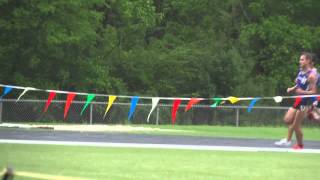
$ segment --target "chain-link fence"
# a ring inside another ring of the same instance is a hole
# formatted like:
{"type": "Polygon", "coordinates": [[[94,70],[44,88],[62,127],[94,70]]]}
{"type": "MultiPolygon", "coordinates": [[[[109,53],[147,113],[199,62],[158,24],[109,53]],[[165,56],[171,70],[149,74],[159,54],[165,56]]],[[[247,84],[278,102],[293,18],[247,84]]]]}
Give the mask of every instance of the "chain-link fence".
{"type": "MultiPolygon", "coordinates": [[[[70,123],[93,124],[164,124],[171,124],[172,104],[159,104],[150,116],[150,122],[147,122],[147,117],[151,108],[151,104],[137,104],[136,109],[131,120],[128,122],[128,113],[130,109],[130,103],[114,103],[104,118],[104,115],[106,107],[106,102],[92,102],[81,116],[80,113],[86,101],[74,101],[70,108],[66,119],[63,118],[65,103],[65,101],[52,101],[52,102],[47,112],[43,112],[46,100],[22,100],[18,101],[9,99],[6,99],[0,102],[0,122],[33,122],[56,123],[70,123]]],[[[185,105],[181,105],[177,113],[176,124],[185,125],[214,125],[249,126],[280,126],[284,125],[282,118],[289,107],[254,107],[250,113],[247,112],[247,106],[220,106],[216,108],[213,108],[207,105],[196,105],[191,109],[185,113],[185,105]]],[[[307,126],[315,126],[319,127],[319,124],[306,119],[304,122],[307,126]]]]}

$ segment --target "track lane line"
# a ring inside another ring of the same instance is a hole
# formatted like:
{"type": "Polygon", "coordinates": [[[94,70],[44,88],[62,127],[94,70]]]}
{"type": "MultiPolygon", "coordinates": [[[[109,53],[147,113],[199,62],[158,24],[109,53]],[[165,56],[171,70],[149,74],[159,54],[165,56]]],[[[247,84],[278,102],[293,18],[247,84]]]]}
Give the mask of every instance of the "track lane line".
{"type": "Polygon", "coordinates": [[[128,148],[136,148],[159,149],[173,149],[196,150],[201,150],[224,151],[229,151],[252,152],[281,152],[304,153],[315,153],[320,154],[320,149],[309,149],[295,150],[291,148],[261,147],[253,147],[231,146],[218,146],[196,145],[188,145],[166,144],[155,144],[133,143],[118,143],[96,142],[85,142],[63,141],[54,141],[32,140],[22,140],[4,139],[0,139],[0,143],[5,144],[24,144],[47,145],[57,145],[74,146],[78,146],[101,147],[105,147],[128,148]]]}

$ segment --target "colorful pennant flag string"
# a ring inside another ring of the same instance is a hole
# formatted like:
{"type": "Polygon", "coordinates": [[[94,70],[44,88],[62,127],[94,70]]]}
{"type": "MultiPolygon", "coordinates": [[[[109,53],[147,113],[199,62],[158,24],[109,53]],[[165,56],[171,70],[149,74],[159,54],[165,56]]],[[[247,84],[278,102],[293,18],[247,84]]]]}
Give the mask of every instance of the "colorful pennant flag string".
{"type": "MultiPolygon", "coordinates": [[[[277,103],[282,101],[282,99],[290,99],[300,97],[316,97],[320,96],[320,94],[316,94],[314,95],[305,95],[289,96],[285,96],[265,97],[261,97],[262,100],[272,99],[277,102],[277,103]]],[[[235,97],[231,96],[226,98],[221,98],[221,102],[225,101],[229,101],[233,104],[239,101],[244,101],[250,100],[250,101],[254,99],[254,97],[235,97]]],[[[0,98],[7,94],[8,93],[13,89],[25,89],[28,87],[14,86],[10,85],[6,85],[0,84],[0,87],[4,87],[4,93],[0,98]]],[[[31,90],[38,91],[53,92],[61,94],[68,94],[71,93],[67,91],[55,90],[46,90],[34,88],[31,90]]],[[[177,99],[186,100],[190,101],[192,98],[176,97],[175,97],[159,97],[160,99],[167,100],[173,100],[177,99]]],[[[73,92],[74,94],[79,95],[84,95],[86,96],[92,93],[73,92]]],[[[95,94],[96,97],[108,97],[111,95],[103,94],[95,94]]],[[[130,96],[118,95],[117,98],[132,98],[132,96],[130,96]]],[[[139,99],[151,99],[155,97],[153,97],[139,97],[139,99]]],[[[213,98],[199,98],[201,99],[206,100],[210,100],[213,98]]]]}
{"type": "Polygon", "coordinates": [[[116,100],[117,96],[114,96],[113,95],[109,96],[109,98],[108,103],[103,117],[104,119],[107,113],[111,107],[114,101],[116,100]]]}
{"type": "Polygon", "coordinates": [[[216,102],[210,106],[213,108],[217,107],[220,103],[221,103],[222,99],[223,98],[214,98],[212,99],[216,102]]]}
{"type": "Polygon", "coordinates": [[[254,99],[250,102],[250,103],[248,107],[247,113],[248,112],[249,114],[252,110],[252,109],[256,103],[256,102],[262,98],[258,97],[254,99]]]}
{"type": "Polygon", "coordinates": [[[91,102],[95,97],[95,94],[88,94],[87,97],[86,103],[83,108],[80,114],[81,116],[85,110],[91,102]]]}
{"type": "Polygon", "coordinates": [[[191,109],[193,105],[197,104],[204,99],[200,98],[191,98],[188,103],[185,109],[185,113],[186,112],[191,109]]]}
{"type": "Polygon", "coordinates": [[[178,109],[180,105],[182,100],[180,99],[175,99],[173,103],[172,112],[172,125],[174,125],[176,120],[176,114],[178,109]]]}
{"type": "Polygon", "coordinates": [[[229,99],[228,100],[233,104],[237,103],[236,102],[240,101],[240,99],[236,97],[231,96],[227,98],[229,99]]]}
{"type": "Polygon", "coordinates": [[[67,115],[68,112],[71,104],[76,95],[74,92],[70,92],[67,96],[67,98],[64,111],[64,119],[66,119],[67,115]]]}
{"type": "Polygon", "coordinates": [[[152,111],[153,112],[160,100],[160,98],[153,98],[152,101],[152,107],[149,113],[147,118],[147,122],[149,123],[149,119],[151,115],[152,111]]]}
{"type": "Polygon", "coordinates": [[[158,104],[160,99],[167,100],[173,100],[172,113],[172,124],[175,124],[177,112],[182,101],[183,100],[187,100],[189,101],[185,109],[185,113],[192,108],[196,104],[204,100],[214,100],[215,102],[210,106],[214,108],[218,106],[224,102],[228,101],[233,104],[243,100],[250,101],[247,112],[251,112],[253,108],[259,100],[266,99],[274,100],[277,103],[281,103],[285,99],[290,99],[295,98],[294,107],[298,106],[304,98],[308,98],[310,97],[319,101],[320,101],[320,94],[310,95],[286,96],[262,97],[238,97],[230,96],[226,98],[197,98],[163,97],[149,97],[127,96],[119,96],[100,94],[96,94],[76,92],[72,92],[56,90],[48,90],[38,89],[30,87],[22,87],[18,86],[4,85],[0,84],[0,87],[3,87],[3,92],[1,96],[0,95],[0,100],[14,89],[19,89],[23,90],[19,96],[16,101],[17,103],[21,98],[21,97],[31,90],[49,92],[49,95],[43,111],[46,112],[52,101],[58,93],[67,94],[64,112],[64,119],[66,119],[69,109],[76,95],[86,95],[87,99],[85,104],[80,114],[82,115],[94,98],[98,96],[101,97],[110,97],[104,114],[104,118],[112,106],[114,102],[117,98],[131,98],[131,103],[130,110],[128,116],[129,121],[131,120],[136,108],[139,99],[152,99],[152,106],[150,111],[148,115],[147,122],[149,122],[150,117],[152,113],[158,104]]]}
{"type": "Polygon", "coordinates": [[[137,103],[139,99],[139,97],[137,96],[133,96],[135,97],[132,97],[130,110],[128,116],[128,120],[130,121],[133,114],[136,108],[137,103]]]}
{"type": "Polygon", "coordinates": [[[54,92],[50,92],[46,103],[45,107],[43,111],[45,113],[46,112],[48,108],[51,103],[51,102],[54,98],[56,95],[56,93],[54,92]]]}
{"type": "Polygon", "coordinates": [[[34,88],[26,87],[28,88],[25,88],[21,94],[19,96],[16,101],[17,103],[23,95],[28,91],[30,90],[34,90],[34,88]]]}
{"type": "Polygon", "coordinates": [[[0,100],[5,96],[12,91],[12,87],[7,86],[5,87],[4,88],[3,93],[0,97],[0,100]]]}
{"type": "Polygon", "coordinates": [[[277,96],[273,97],[274,101],[277,103],[281,103],[283,99],[283,97],[281,96],[277,96]]]}

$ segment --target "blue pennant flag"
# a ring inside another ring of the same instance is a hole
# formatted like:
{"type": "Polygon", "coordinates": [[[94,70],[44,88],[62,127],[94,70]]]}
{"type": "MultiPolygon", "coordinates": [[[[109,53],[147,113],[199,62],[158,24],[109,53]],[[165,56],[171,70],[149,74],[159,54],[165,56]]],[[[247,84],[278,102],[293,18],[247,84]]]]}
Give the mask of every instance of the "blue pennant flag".
{"type": "Polygon", "coordinates": [[[13,90],[12,89],[12,88],[7,86],[5,87],[4,88],[3,93],[0,97],[0,100],[6,95],[13,90]]]}
{"type": "Polygon", "coordinates": [[[137,103],[139,99],[139,97],[137,96],[133,96],[135,97],[132,97],[131,101],[131,105],[130,110],[128,116],[128,120],[130,121],[133,114],[136,108],[137,103]]]}
{"type": "Polygon", "coordinates": [[[258,97],[256,98],[254,98],[250,103],[248,107],[247,113],[248,112],[249,114],[252,110],[252,109],[256,103],[256,102],[262,98],[258,97]]]}

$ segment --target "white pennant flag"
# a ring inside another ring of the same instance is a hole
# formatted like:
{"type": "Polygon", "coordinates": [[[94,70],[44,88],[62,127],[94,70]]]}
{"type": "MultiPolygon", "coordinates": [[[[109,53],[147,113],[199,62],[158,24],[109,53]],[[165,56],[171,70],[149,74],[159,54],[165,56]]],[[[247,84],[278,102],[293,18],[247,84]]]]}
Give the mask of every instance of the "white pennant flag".
{"type": "Polygon", "coordinates": [[[28,91],[31,90],[35,90],[35,89],[30,87],[26,87],[22,93],[20,95],[16,101],[17,103],[23,95],[28,91]]]}
{"type": "Polygon", "coordinates": [[[281,103],[283,99],[283,97],[281,96],[277,96],[273,97],[274,101],[277,103],[281,103]]]}
{"type": "Polygon", "coordinates": [[[152,98],[152,105],[151,112],[150,110],[147,120],[148,124],[149,123],[149,119],[151,114],[157,105],[160,99],[161,98],[152,98]]]}

